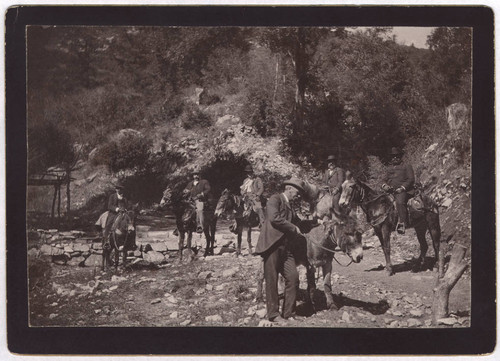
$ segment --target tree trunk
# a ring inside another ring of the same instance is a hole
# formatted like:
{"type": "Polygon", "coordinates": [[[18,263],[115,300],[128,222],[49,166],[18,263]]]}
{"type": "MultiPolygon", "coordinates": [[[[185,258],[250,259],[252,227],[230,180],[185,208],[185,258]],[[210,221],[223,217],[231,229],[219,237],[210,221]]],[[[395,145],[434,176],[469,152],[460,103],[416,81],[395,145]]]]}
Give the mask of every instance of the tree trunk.
{"type": "Polygon", "coordinates": [[[52,205],[51,212],[51,222],[53,222],[55,214],[55,207],[57,196],[57,185],[54,185],[54,193],[52,205]]]}
{"type": "Polygon", "coordinates": [[[67,203],[66,208],[67,208],[66,212],[66,216],[69,220],[70,208],[70,187],[71,173],[69,169],[66,172],[66,177],[67,175],[66,182],[67,180],[66,191],[67,203]]]}
{"type": "Polygon", "coordinates": [[[60,218],[61,199],[61,183],[58,183],[57,187],[58,199],[58,218],[60,218]]]}
{"type": "Polygon", "coordinates": [[[300,131],[303,130],[306,124],[304,124],[303,108],[304,106],[307,71],[307,65],[306,42],[305,30],[300,27],[297,31],[297,40],[294,53],[294,60],[296,80],[295,105],[295,117],[296,129],[300,131]]]}
{"type": "Polygon", "coordinates": [[[275,78],[275,83],[273,95],[273,104],[275,103],[279,80],[279,55],[277,55],[276,57],[276,61],[275,78]]]}
{"type": "Polygon", "coordinates": [[[468,266],[464,259],[467,249],[466,247],[460,244],[456,243],[453,248],[451,258],[448,269],[443,277],[438,279],[436,286],[433,291],[434,292],[434,296],[432,308],[433,314],[433,323],[436,324],[439,319],[448,317],[449,311],[448,307],[449,303],[449,296],[451,291],[465,271],[468,266]]]}

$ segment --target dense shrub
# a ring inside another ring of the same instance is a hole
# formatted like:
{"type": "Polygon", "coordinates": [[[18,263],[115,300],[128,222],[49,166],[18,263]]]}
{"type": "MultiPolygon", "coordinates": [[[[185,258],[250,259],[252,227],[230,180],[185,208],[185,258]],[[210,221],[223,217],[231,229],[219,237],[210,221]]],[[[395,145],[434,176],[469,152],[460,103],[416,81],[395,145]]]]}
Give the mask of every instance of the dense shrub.
{"type": "Polygon", "coordinates": [[[209,115],[203,111],[195,104],[187,103],[184,107],[183,111],[179,118],[182,126],[185,129],[204,128],[210,126],[212,122],[209,115]]]}
{"type": "Polygon", "coordinates": [[[106,165],[114,172],[125,169],[131,169],[136,167],[141,168],[145,165],[149,155],[149,150],[151,146],[151,140],[143,136],[128,132],[123,132],[117,137],[111,140],[106,144],[100,147],[93,161],[95,165],[102,164],[106,165]]]}

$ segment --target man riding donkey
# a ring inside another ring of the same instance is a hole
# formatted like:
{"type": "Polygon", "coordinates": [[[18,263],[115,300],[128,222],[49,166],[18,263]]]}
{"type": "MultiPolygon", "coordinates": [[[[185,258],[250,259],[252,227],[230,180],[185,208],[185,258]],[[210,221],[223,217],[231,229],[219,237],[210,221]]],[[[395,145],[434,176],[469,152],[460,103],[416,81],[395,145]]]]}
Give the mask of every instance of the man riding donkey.
{"type": "Polygon", "coordinates": [[[264,190],[263,182],[260,177],[256,176],[251,165],[247,165],[244,170],[247,175],[240,188],[240,192],[243,199],[245,205],[245,209],[244,214],[249,213],[253,210],[257,214],[259,218],[259,227],[262,227],[265,219],[264,212],[262,206],[261,197],[264,190]]]}
{"type": "Polygon", "coordinates": [[[407,207],[407,202],[414,194],[413,192],[415,180],[414,171],[412,166],[402,161],[403,152],[398,147],[392,147],[390,154],[391,158],[390,162],[383,180],[384,182],[381,188],[386,192],[394,194],[398,216],[398,221],[396,229],[399,234],[404,234],[406,229],[409,225],[409,221],[407,207]]]}
{"type": "Polygon", "coordinates": [[[103,242],[104,247],[110,247],[109,235],[113,229],[114,225],[117,220],[119,215],[126,211],[129,205],[128,199],[124,196],[124,186],[122,182],[117,182],[115,185],[115,192],[109,196],[108,202],[107,211],[102,214],[99,219],[95,224],[103,229],[103,242]]]}
{"type": "Polygon", "coordinates": [[[197,233],[203,233],[204,214],[208,209],[213,202],[213,201],[210,183],[205,179],[200,179],[200,168],[196,167],[192,172],[193,180],[189,182],[185,189],[184,188],[184,193],[189,195],[195,202],[196,209],[197,233]]]}
{"type": "Polygon", "coordinates": [[[333,198],[333,210],[338,217],[341,213],[341,209],[339,205],[340,196],[341,196],[342,185],[346,178],[345,171],[341,167],[337,166],[337,157],[333,155],[329,155],[327,159],[327,166],[328,168],[325,172],[323,179],[323,184],[328,187],[329,191],[333,198]]]}

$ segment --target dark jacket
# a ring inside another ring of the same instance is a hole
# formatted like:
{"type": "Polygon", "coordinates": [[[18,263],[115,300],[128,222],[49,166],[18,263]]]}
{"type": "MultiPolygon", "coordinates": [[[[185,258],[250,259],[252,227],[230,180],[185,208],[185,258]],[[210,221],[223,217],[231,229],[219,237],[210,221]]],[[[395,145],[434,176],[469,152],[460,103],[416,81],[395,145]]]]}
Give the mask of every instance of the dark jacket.
{"type": "Polygon", "coordinates": [[[413,189],[415,181],[414,171],[410,164],[400,164],[396,165],[390,165],[387,169],[384,179],[385,183],[394,188],[402,186],[408,191],[413,189]]]}
{"type": "Polygon", "coordinates": [[[345,172],[342,168],[338,167],[336,167],[332,170],[332,174],[330,174],[330,169],[327,169],[324,174],[323,178],[323,182],[324,184],[329,186],[330,190],[335,190],[340,191],[342,185],[345,180],[345,172]]]}
{"type": "Polygon", "coordinates": [[[298,224],[299,220],[294,213],[288,202],[287,203],[283,193],[272,195],[268,201],[267,204],[265,221],[262,227],[256,247],[255,252],[260,255],[266,251],[278,241],[284,237],[288,238],[288,240],[292,239],[298,235],[295,224],[298,224]]]}
{"type": "Polygon", "coordinates": [[[110,195],[108,202],[108,211],[114,214],[116,214],[116,208],[120,208],[127,209],[128,207],[128,202],[126,198],[124,197],[120,200],[119,200],[117,195],[118,194],[114,193],[110,195]]]}
{"type": "Polygon", "coordinates": [[[195,197],[201,194],[202,194],[202,198],[200,200],[204,201],[208,201],[210,202],[212,200],[211,187],[208,181],[204,179],[200,179],[196,186],[194,185],[194,181],[189,182],[185,189],[189,191],[192,198],[197,198],[195,197]]]}

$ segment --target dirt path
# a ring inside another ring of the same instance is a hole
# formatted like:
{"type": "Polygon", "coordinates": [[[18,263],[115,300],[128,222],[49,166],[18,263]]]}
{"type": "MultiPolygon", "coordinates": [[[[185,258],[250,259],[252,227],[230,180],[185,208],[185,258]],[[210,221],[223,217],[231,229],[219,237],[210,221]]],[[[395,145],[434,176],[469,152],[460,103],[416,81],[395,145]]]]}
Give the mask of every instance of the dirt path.
{"type": "MultiPolygon", "coordinates": [[[[246,240],[244,236],[242,257],[236,257],[232,245],[223,248],[227,253],[206,258],[200,257],[188,264],[178,262],[177,252],[170,252],[168,262],[157,269],[143,269],[111,271],[104,273],[94,268],[51,265],[51,277],[44,284],[37,287],[30,294],[30,316],[32,326],[254,326],[258,326],[265,316],[265,303],[255,301],[256,291],[256,275],[261,264],[260,257],[248,255],[246,240]]],[[[306,313],[304,306],[306,284],[305,269],[300,266],[300,291],[296,318],[285,325],[291,327],[431,327],[432,288],[435,282],[435,273],[431,271],[411,273],[408,266],[412,256],[417,254],[417,242],[412,229],[407,235],[394,238],[392,244],[392,259],[398,273],[389,278],[383,269],[384,259],[379,243],[368,231],[363,238],[365,250],[363,262],[345,267],[340,266],[334,261],[332,278],[333,292],[341,306],[339,310],[326,310],[322,283],[317,281],[318,289],[315,298],[319,309],[313,316],[306,313]]],[[[470,325],[470,277],[466,273],[452,291],[450,298],[451,324],[438,327],[466,327],[470,325]]],[[[162,241],[168,243],[170,249],[176,245],[177,240],[172,234],[172,224],[160,218],[147,218],[147,225],[139,226],[138,242],[143,243],[162,241]]],[[[216,254],[230,241],[236,242],[236,236],[228,232],[228,222],[221,222],[218,229],[216,254]]],[[[347,256],[340,255],[336,258],[343,264],[348,262],[347,256]]],[[[195,235],[194,244],[204,245],[204,240],[195,235]]],[[[259,234],[255,230],[252,234],[254,246],[259,234]]]]}

